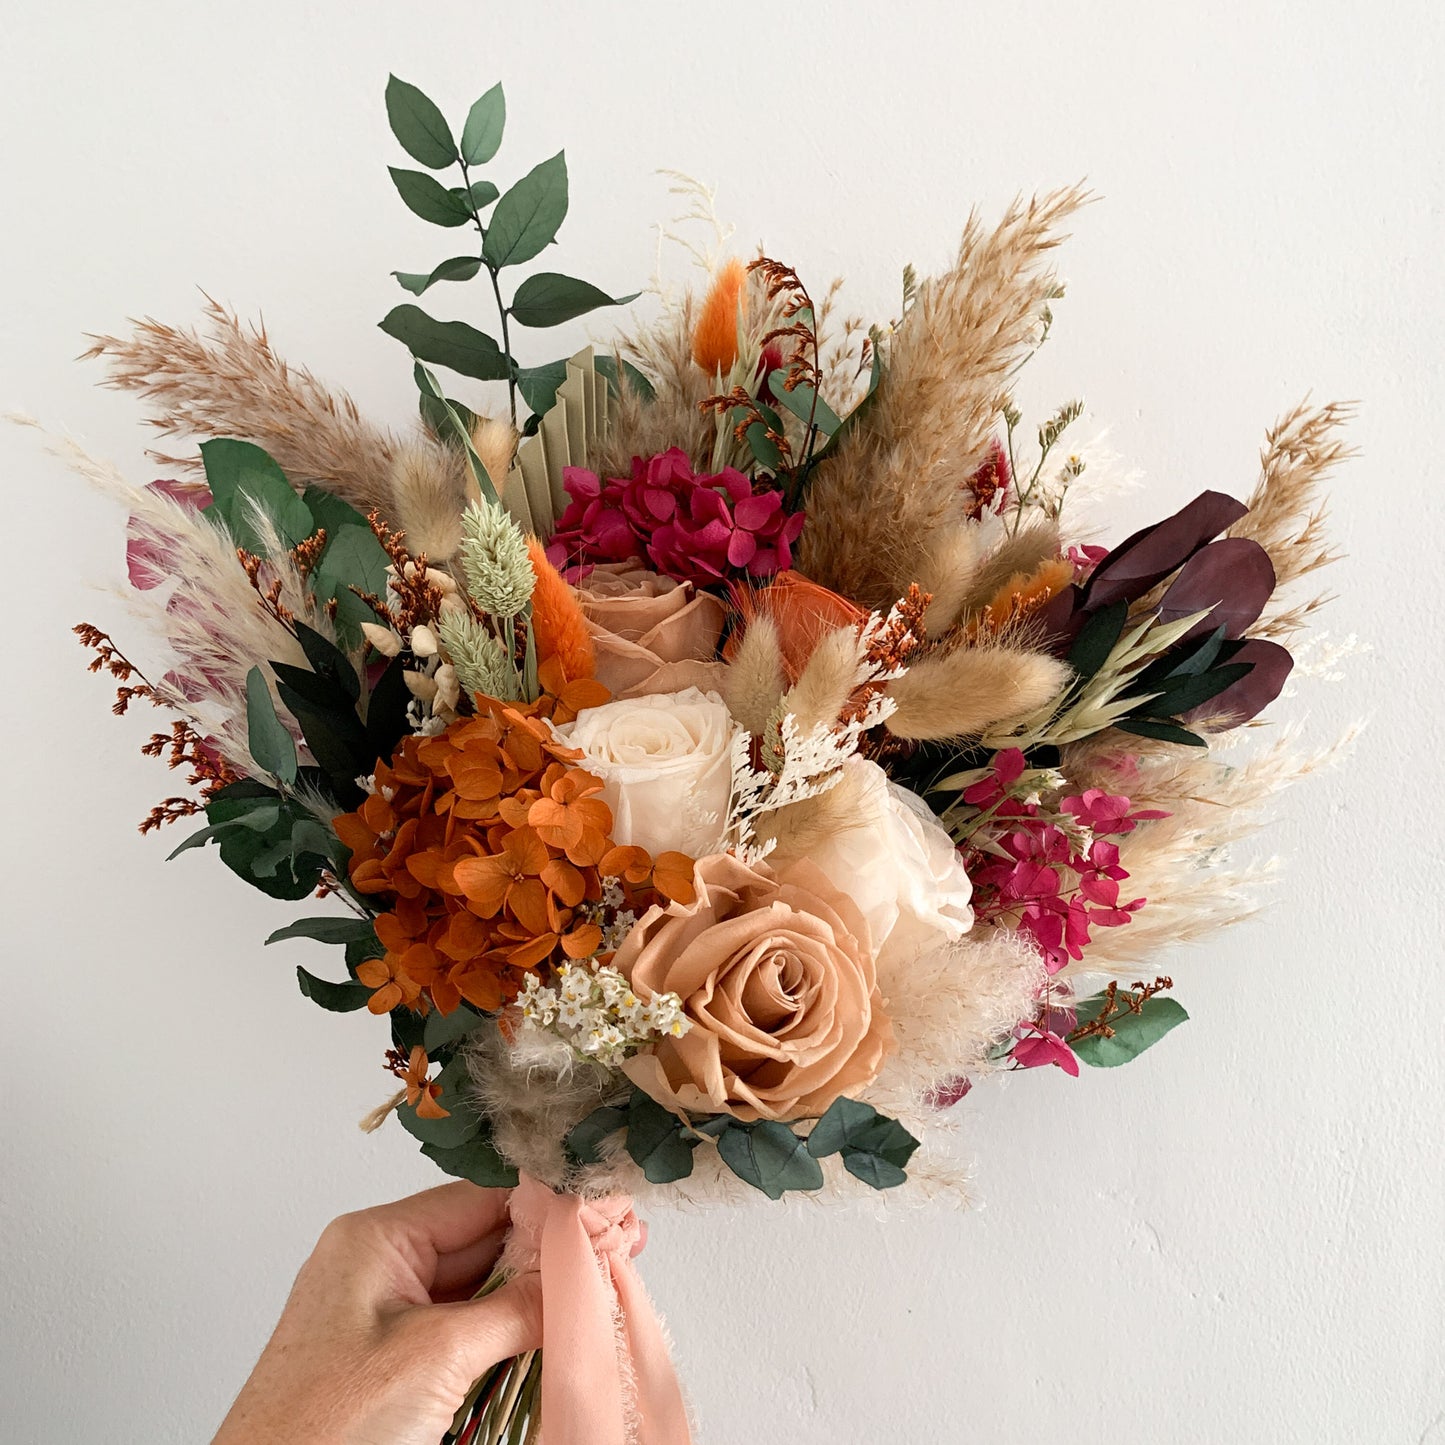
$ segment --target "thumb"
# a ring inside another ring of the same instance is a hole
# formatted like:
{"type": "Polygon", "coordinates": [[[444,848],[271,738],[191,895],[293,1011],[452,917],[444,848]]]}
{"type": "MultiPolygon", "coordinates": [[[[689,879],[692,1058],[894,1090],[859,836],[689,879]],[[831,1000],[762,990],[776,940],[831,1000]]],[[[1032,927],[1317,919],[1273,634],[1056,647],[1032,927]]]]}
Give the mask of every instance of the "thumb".
{"type": "Polygon", "coordinates": [[[540,1275],[532,1273],[517,1277],[484,1298],[432,1307],[448,1311],[452,1343],[476,1376],[504,1360],[542,1347],[542,1293],[540,1275]]]}

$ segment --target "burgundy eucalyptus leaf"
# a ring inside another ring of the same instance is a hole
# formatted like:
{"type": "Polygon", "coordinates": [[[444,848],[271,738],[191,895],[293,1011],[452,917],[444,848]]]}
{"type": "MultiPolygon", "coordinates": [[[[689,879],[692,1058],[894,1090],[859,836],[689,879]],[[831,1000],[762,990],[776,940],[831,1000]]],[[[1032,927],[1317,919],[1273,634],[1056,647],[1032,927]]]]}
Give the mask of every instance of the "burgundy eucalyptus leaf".
{"type": "Polygon", "coordinates": [[[1085,590],[1084,606],[1091,611],[1117,600],[1135,601],[1186,562],[1208,542],[1247,513],[1247,506],[1223,492],[1205,491],[1171,517],[1138,532],[1110,552],[1094,571],[1085,590]]]}
{"type": "Polygon", "coordinates": [[[1293,667],[1293,658],[1283,646],[1264,639],[1252,638],[1246,640],[1230,657],[1230,663],[1250,663],[1250,671],[1215,697],[1181,716],[1185,723],[1209,722],[1231,727],[1241,725],[1254,717],[1278,697],[1293,667]]]}
{"type": "Polygon", "coordinates": [[[1209,611],[1184,635],[1183,642],[1209,634],[1223,624],[1226,639],[1239,639],[1258,618],[1275,587],[1276,575],[1266,550],[1255,541],[1245,538],[1227,538],[1207,544],[1188,561],[1163,597],[1159,617],[1165,624],[1198,612],[1209,611]]]}
{"type": "Polygon", "coordinates": [[[1053,596],[1037,614],[1037,622],[1041,630],[1040,645],[1048,651],[1059,657],[1066,655],[1087,621],[1087,615],[1080,606],[1083,593],[1079,586],[1069,585],[1053,596]]]}

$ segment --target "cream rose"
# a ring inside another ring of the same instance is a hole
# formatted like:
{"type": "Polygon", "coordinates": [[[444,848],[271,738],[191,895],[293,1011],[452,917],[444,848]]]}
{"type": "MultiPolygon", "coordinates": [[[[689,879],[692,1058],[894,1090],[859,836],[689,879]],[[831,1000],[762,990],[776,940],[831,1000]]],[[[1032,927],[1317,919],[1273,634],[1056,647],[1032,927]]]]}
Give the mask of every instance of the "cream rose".
{"type": "Polygon", "coordinates": [[[724,853],[697,862],[695,903],[651,908],[632,930],[613,961],[644,1001],[664,992],[678,995],[691,1026],[681,1038],[666,1038],[620,1065],[636,1085],[665,1106],[730,1114],[744,1121],[817,1117],[837,1098],[873,1082],[894,1040],[879,990],[867,924],[846,895],[806,861],[776,875],[764,864],[748,865],[724,853]]]}
{"type": "Polygon", "coordinates": [[[597,565],[576,588],[594,647],[597,678],[619,699],[694,688],[716,690],[724,668],[716,655],[727,612],[719,598],[631,563],[597,565]]]}
{"type": "Polygon", "coordinates": [[[854,756],[845,766],[842,787],[847,790],[851,825],[839,827],[806,854],[835,887],[846,890],[868,923],[880,966],[886,969],[908,962],[939,945],[959,938],[972,927],[971,884],[953,843],[921,797],[891,782],[881,766],[854,756]]]}
{"type": "Polygon", "coordinates": [[[583,753],[582,766],[603,781],[602,797],[613,812],[612,838],[619,844],[641,846],[654,855],[673,850],[695,857],[715,849],[725,827],[732,783],[731,754],[735,726],[721,697],[690,687],[680,692],[617,701],[581,711],[574,722],[555,729],[560,740],[583,753]]]}

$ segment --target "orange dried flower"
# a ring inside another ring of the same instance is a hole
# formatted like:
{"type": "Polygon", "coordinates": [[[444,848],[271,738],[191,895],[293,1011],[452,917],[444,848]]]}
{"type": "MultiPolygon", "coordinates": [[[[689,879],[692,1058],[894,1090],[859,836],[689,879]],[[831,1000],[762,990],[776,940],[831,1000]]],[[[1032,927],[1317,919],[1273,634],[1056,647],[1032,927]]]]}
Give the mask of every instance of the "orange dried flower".
{"type": "Polygon", "coordinates": [[[367,1007],[380,1014],[401,1006],[450,1012],[463,1000],[485,1012],[495,1012],[518,994],[527,973],[567,959],[590,958],[601,946],[604,879],[617,879],[628,909],[640,914],[660,897],[690,898],[692,859],[667,853],[655,862],[643,849],[614,846],[611,810],[601,798],[602,781],[576,765],[581,754],[558,743],[542,719],[575,716],[574,708],[593,705],[598,685],[584,678],[523,707],[481,697],[482,710],[431,738],[407,737],[390,760],[377,766],[373,792],[358,809],[335,820],[336,833],[351,851],[352,887],[386,905],[374,927],[386,954],[361,965],[356,976],[374,991],[367,1007]]]}
{"type": "MultiPolygon", "coordinates": [[[[735,601],[745,625],[760,615],[771,619],[777,627],[785,672],[790,685],[797,681],[817,645],[825,635],[841,627],[862,625],[868,615],[866,609],[795,571],[785,571],[777,574],[765,588],[736,590],[735,601]]],[[[726,659],[735,651],[736,643],[732,639],[723,652],[726,659]]]]}
{"type": "Polygon", "coordinates": [[[575,680],[594,677],[595,657],[585,618],[575,592],[547,559],[544,547],[537,538],[528,537],[528,551],[536,581],[532,599],[532,620],[539,663],[556,659],[567,679],[575,680]]]}
{"type": "Polygon", "coordinates": [[[699,313],[692,340],[692,353],[695,363],[709,376],[726,376],[731,370],[737,358],[740,308],[745,305],[746,268],[735,258],[731,258],[718,269],[699,313]]]}
{"type": "Polygon", "coordinates": [[[1053,597],[1071,583],[1074,573],[1073,564],[1066,559],[1055,559],[1042,563],[1032,574],[1016,573],[999,587],[968,627],[969,640],[977,640],[987,635],[996,635],[1012,625],[1032,617],[1053,597]]]}

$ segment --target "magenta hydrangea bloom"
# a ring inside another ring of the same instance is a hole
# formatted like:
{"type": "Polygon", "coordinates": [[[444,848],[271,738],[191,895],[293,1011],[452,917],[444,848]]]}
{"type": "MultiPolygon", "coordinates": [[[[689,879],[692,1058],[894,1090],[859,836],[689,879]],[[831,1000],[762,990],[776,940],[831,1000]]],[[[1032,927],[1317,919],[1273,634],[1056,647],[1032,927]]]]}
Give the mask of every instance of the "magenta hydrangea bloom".
{"type": "Polygon", "coordinates": [[[574,579],[593,564],[643,558],[659,573],[703,587],[718,587],[741,574],[759,579],[792,567],[791,548],[805,524],[803,513],[788,514],[777,491],[755,488],[745,474],[729,467],[716,474],[695,474],[687,455],[678,447],[647,459],[634,458],[631,477],[603,479],[585,468],[565,467],[562,480],[571,500],[559,521],[547,548],[548,558],[566,575],[574,579]]]}

